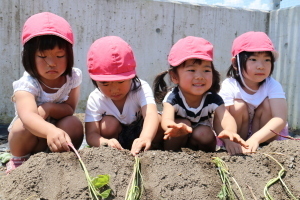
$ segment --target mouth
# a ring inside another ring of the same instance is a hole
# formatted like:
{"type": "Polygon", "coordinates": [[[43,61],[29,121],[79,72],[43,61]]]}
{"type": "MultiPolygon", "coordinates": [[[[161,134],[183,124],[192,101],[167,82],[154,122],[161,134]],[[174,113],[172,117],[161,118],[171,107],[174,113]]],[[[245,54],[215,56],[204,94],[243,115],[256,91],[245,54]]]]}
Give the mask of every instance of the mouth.
{"type": "Polygon", "coordinates": [[[193,84],[193,86],[198,87],[204,87],[206,85],[203,83],[195,83],[197,84],[193,84]]]}
{"type": "Polygon", "coordinates": [[[116,95],[112,95],[111,98],[118,98],[122,96],[123,95],[120,94],[116,95]]]}
{"type": "Polygon", "coordinates": [[[51,73],[49,74],[56,73],[58,72],[54,70],[50,70],[45,73],[51,73]]]}

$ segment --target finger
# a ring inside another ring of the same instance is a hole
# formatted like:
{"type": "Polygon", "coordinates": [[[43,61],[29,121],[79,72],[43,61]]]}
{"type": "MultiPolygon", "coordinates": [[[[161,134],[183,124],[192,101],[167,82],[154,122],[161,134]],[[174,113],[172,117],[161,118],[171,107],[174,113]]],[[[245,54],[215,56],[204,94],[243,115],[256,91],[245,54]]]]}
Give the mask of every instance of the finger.
{"type": "Polygon", "coordinates": [[[146,144],[144,148],[144,151],[146,151],[150,149],[151,147],[151,142],[146,142],[146,144]]]}
{"type": "Polygon", "coordinates": [[[192,131],[192,127],[186,125],[186,129],[188,133],[192,133],[193,129],[192,131]]]}
{"type": "Polygon", "coordinates": [[[243,146],[243,147],[247,149],[248,147],[249,149],[249,145],[242,139],[240,139],[240,141],[238,143],[243,146]]]}
{"type": "Polygon", "coordinates": [[[169,134],[165,134],[163,139],[166,140],[170,139],[170,135],[169,134]]]}
{"type": "Polygon", "coordinates": [[[119,150],[123,150],[122,146],[120,144],[117,140],[112,140],[114,146],[112,147],[119,149],[119,150]]]}

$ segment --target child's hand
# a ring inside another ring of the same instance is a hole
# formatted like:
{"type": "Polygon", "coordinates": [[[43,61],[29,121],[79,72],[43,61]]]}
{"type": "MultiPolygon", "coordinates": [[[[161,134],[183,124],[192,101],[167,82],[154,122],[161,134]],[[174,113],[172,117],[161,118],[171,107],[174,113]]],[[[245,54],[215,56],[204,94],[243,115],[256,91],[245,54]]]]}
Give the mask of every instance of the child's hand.
{"type": "Polygon", "coordinates": [[[235,155],[242,154],[243,152],[242,146],[239,144],[235,142],[231,141],[228,139],[223,139],[226,149],[230,156],[231,155],[235,155]]]}
{"type": "Polygon", "coordinates": [[[47,142],[48,146],[52,152],[59,152],[66,151],[70,151],[68,144],[72,144],[71,140],[69,136],[66,132],[61,129],[57,128],[55,128],[51,133],[47,135],[47,142]]]}
{"type": "Polygon", "coordinates": [[[144,151],[149,150],[151,146],[151,139],[149,138],[139,138],[135,139],[132,145],[131,152],[133,156],[135,156],[140,153],[141,150],[144,149],[144,151]]]}
{"type": "Polygon", "coordinates": [[[118,140],[114,138],[110,139],[108,139],[107,142],[108,146],[110,146],[119,150],[123,150],[123,148],[120,144],[118,140]]]}
{"type": "Polygon", "coordinates": [[[177,137],[189,134],[190,133],[192,133],[192,128],[189,126],[183,123],[178,123],[180,124],[176,124],[168,125],[168,129],[165,132],[164,140],[170,139],[172,137],[177,137]]]}
{"type": "Polygon", "coordinates": [[[256,141],[256,140],[249,138],[246,142],[246,143],[249,147],[246,149],[247,148],[243,148],[243,153],[252,153],[257,151],[255,150],[257,150],[259,146],[259,142],[256,141]]]}
{"type": "Polygon", "coordinates": [[[249,145],[236,133],[231,132],[226,130],[223,130],[218,136],[218,138],[226,139],[230,139],[228,140],[238,143],[244,147],[244,148],[248,148],[249,145]]]}

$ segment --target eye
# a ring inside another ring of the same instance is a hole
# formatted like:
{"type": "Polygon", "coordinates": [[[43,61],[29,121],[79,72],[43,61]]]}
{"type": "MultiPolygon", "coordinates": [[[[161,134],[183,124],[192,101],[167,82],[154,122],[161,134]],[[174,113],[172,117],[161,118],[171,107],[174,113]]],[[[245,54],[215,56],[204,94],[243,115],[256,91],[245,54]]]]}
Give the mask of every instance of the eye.
{"type": "Polygon", "coordinates": [[[249,61],[256,61],[256,59],[254,58],[249,58],[249,61]]]}
{"type": "Polygon", "coordinates": [[[126,81],[119,81],[121,82],[117,82],[120,84],[124,83],[126,81]]]}
{"type": "Polygon", "coordinates": [[[36,55],[40,58],[44,58],[42,59],[46,58],[46,56],[38,55],[36,55]]]}
{"type": "Polygon", "coordinates": [[[211,72],[213,71],[209,69],[205,69],[207,70],[204,70],[204,72],[211,72]]]}
{"type": "Polygon", "coordinates": [[[66,56],[64,55],[60,56],[57,56],[57,58],[64,58],[66,56]]]}
{"type": "Polygon", "coordinates": [[[192,72],[196,72],[195,71],[194,69],[190,69],[186,71],[192,72]]]}
{"type": "Polygon", "coordinates": [[[265,60],[268,62],[271,62],[271,59],[269,58],[265,60]]]}

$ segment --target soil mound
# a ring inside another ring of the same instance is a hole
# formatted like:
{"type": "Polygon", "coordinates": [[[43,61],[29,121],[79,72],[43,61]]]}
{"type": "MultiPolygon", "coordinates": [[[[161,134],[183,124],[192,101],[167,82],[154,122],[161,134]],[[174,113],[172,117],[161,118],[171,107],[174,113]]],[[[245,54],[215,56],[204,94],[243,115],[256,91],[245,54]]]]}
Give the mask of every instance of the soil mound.
{"type": "MultiPolygon", "coordinates": [[[[285,175],[283,179],[287,186],[297,199],[300,199],[300,141],[286,140],[284,141],[275,141],[264,147],[254,154],[238,156],[228,156],[226,152],[207,153],[200,151],[193,151],[189,149],[184,149],[180,152],[156,151],[148,151],[139,155],[140,159],[145,191],[142,199],[147,200],[189,200],[218,199],[217,195],[221,189],[222,183],[216,167],[212,161],[212,157],[218,157],[225,161],[229,168],[229,172],[236,180],[242,189],[245,199],[264,199],[263,189],[268,181],[276,177],[281,168],[277,163],[265,154],[271,155],[282,164],[286,171],[285,175]]],[[[84,173],[74,152],[67,152],[63,153],[39,153],[30,157],[30,159],[10,174],[0,178],[0,199],[45,199],[71,199],[73,200],[90,199],[87,184],[84,173]]],[[[90,175],[94,177],[101,174],[110,174],[110,186],[114,193],[109,199],[125,199],[126,190],[133,171],[134,159],[128,150],[121,151],[108,147],[102,146],[98,148],[85,148],[79,151],[79,153],[88,170],[90,175]]],[[[269,192],[273,198],[277,200],[292,199],[287,193],[281,183],[277,182],[269,188],[269,192]]],[[[242,199],[240,193],[232,180],[232,186],[236,195],[236,199],[242,199]]]]}

